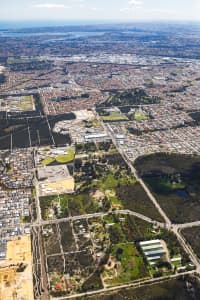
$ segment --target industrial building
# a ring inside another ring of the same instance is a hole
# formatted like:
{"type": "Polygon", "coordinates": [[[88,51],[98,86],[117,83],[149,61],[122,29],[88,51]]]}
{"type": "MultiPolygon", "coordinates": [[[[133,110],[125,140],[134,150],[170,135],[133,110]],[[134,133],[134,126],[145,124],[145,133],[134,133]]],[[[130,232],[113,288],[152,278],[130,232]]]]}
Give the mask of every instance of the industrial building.
{"type": "Polygon", "coordinates": [[[145,256],[150,265],[155,265],[157,261],[161,259],[161,258],[165,258],[167,252],[164,246],[164,242],[160,240],[157,239],[157,240],[144,241],[139,243],[143,253],[145,256]]]}

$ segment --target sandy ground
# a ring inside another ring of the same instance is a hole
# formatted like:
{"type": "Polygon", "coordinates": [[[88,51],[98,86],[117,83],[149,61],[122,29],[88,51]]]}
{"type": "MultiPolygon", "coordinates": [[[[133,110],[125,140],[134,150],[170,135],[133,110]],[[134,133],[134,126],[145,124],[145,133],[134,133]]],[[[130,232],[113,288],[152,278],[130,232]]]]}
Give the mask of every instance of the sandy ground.
{"type": "Polygon", "coordinates": [[[92,197],[96,200],[100,200],[104,199],[105,195],[102,191],[98,190],[96,192],[92,194],[92,197]]]}
{"type": "Polygon", "coordinates": [[[71,193],[74,191],[75,185],[74,179],[75,178],[71,177],[64,180],[60,180],[53,182],[51,182],[39,183],[40,195],[40,196],[55,195],[60,194],[71,193]]]}
{"type": "Polygon", "coordinates": [[[31,244],[30,235],[25,235],[15,240],[8,242],[7,247],[7,253],[6,260],[0,262],[0,299],[7,300],[21,299],[26,300],[34,300],[33,291],[32,263],[31,244]],[[22,263],[27,266],[23,272],[17,272],[17,268],[20,263],[22,263]]]}

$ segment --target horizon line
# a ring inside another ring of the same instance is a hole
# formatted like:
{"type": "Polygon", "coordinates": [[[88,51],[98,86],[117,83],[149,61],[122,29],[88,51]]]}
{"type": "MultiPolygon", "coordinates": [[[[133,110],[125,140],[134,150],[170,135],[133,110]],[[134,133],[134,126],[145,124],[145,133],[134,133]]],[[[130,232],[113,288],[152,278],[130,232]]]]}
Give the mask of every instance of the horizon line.
{"type": "Polygon", "coordinates": [[[122,25],[141,24],[170,24],[168,25],[189,24],[200,25],[200,20],[176,20],[178,19],[171,20],[173,19],[167,20],[159,20],[155,19],[151,20],[122,20],[124,19],[118,20],[110,20],[112,19],[104,20],[98,20],[92,19],[94,20],[88,19],[78,20],[74,19],[70,20],[50,20],[46,19],[21,20],[17,19],[15,20],[1,20],[0,23],[0,30],[7,29],[7,30],[16,29],[26,29],[34,27],[49,27],[53,26],[56,27],[73,26],[71,25],[76,26],[109,25],[117,25],[124,24],[122,25]],[[11,27],[15,24],[18,28],[11,27]]]}

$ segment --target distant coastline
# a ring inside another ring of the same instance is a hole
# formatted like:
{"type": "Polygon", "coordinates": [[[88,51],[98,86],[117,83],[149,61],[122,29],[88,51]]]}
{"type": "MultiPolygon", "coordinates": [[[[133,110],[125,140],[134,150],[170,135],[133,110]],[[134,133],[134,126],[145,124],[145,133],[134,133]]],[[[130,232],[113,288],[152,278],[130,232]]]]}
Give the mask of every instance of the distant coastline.
{"type": "Polygon", "coordinates": [[[200,27],[200,22],[198,21],[167,21],[168,20],[162,21],[139,21],[141,22],[136,21],[136,22],[129,20],[130,21],[124,20],[67,20],[54,20],[56,21],[48,20],[42,20],[24,21],[16,20],[11,21],[7,20],[9,21],[0,21],[0,31],[5,30],[11,30],[27,28],[34,28],[58,26],[74,26],[95,25],[100,25],[121,24],[142,24],[149,23],[154,24],[152,23],[159,24],[159,23],[166,24],[183,24],[188,25],[190,24],[195,25],[199,25],[200,27]]]}
{"type": "Polygon", "coordinates": [[[8,30],[15,29],[32,28],[45,27],[58,26],[69,26],[92,25],[103,24],[118,23],[115,21],[99,21],[101,20],[93,21],[84,21],[79,20],[69,21],[21,21],[15,20],[17,21],[0,21],[0,30],[8,30]]]}

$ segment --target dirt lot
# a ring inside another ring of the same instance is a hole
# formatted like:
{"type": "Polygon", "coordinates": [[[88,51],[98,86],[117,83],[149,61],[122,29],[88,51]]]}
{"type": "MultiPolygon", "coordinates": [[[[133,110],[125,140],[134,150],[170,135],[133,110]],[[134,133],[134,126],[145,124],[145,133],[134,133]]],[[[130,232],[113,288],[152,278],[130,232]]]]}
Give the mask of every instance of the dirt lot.
{"type": "Polygon", "coordinates": [[[8,300],[13,299],[17,299],[32,300],[34,299],[33,294],[33,289],[32,266],[32,262],[31,247],[30,236],[26,235],[21,237],[21,239],[8,242],[7,247],[7,255],[6,259],[0,263],[0,299],[8,300]],[[21,265],[21,270],[19,269],[21,265]]]}

